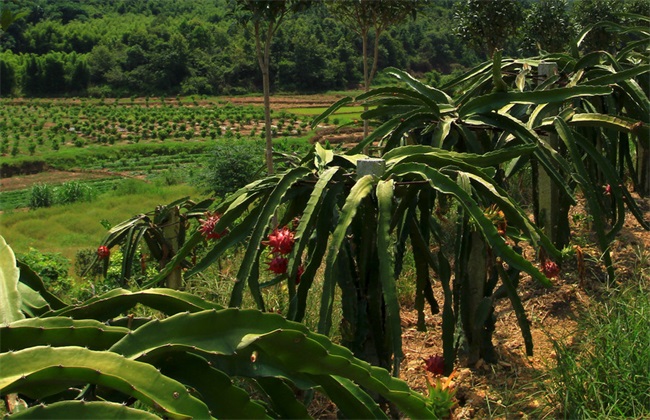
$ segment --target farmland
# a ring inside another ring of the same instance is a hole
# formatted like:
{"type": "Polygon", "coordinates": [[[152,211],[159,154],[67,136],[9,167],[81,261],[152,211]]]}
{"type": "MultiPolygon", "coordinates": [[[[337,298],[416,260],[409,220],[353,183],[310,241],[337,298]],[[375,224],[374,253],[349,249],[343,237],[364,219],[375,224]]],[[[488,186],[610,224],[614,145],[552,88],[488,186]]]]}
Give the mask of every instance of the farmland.
{"type": "MultiPolygon", "coordinates": [[[[264,132],[263,111],[258,97],[211,98],[203,97],[145,98],[125,99],[3,99],[0,111],[0,148],[2,175],[0,195],[0,211],[25,207],[31,184],[40,183],[58,184],[71,178],[84,180],[99,193],[105,192],[125,177],[136,177],[150,180],[162,176],[194,176],[217,142],[237,141],[260,142],[264,132]]],[[[290,152],[298,148],[305,150],[313,133],[309,124],[312,118],[326,109],[327,101],[336,101],[336,96],[314,95],[312,96],[280,97],[274,100],[272,131],[279,151],[290,152]]],[[[359,118],[361,107],[349,107],[339,111],[332,119],[333,124],[343,124],[359,118]]],[[[180,182],[189,181],[184,177],[180,182]]]]}

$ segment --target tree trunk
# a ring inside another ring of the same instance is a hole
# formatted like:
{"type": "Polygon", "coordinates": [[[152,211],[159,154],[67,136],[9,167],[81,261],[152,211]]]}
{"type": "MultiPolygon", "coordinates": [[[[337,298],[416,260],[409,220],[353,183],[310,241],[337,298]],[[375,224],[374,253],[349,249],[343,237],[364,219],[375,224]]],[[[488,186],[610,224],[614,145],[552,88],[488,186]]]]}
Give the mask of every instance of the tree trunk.
{"type": "MultiPolygon", "coordinates": [[[[363,31],[361,35],[362,35],[362,44],[363,66],[364,88],[364,92],[368,92],[370,87],[370,77],[368,67],[368,55],[367,46],[368,42],[367,37],[367,31],[363,31]]],[[[363,136],[364,140],[368,135],[369,131],[369,126],[368,121],[364,119],[363,124],[363,136]]],[[[364,154],[368,154],[369,150],[369,146],[364,147],[364,154]]],[[[364,111],[367,111],[368,107],[364,105],[364,111]]]]}
{"type": "Polygon", "coordinates": [[[273,25],[269,24],[264,45],[263,52],[259,23],[255,23],[256,50],[258,61],[262,75],[264,104],[265,126],[265,137],[266,141],[265,154],[265,158],[268,174],[274,174],[273,155],[273,149],[271,123],[270,96],[270,78],[269,74],[270,52],[270,48],[273,32],[273,25]]]}

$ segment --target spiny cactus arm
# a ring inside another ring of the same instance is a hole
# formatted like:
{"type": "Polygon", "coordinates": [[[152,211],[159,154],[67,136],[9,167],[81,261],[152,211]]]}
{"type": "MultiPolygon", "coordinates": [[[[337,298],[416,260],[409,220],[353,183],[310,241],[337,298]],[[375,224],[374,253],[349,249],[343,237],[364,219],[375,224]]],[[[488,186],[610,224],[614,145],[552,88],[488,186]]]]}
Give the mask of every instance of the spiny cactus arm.
{"type": "Polygon", "coordinates": [[[322,386],[321,387],[324,392],[348,418],[371,419],[387,419],[386,413],[382,411],[374,400],[356,384],[350,380],[341,377],[326,375],[319,375],[313,379],[322,386]]]}
{"type": "Polygon", "coordinates": [[[400,312],[400,307],[397,295],[395,282],[394,261],[391,243],[390,231],[391,217],[393,204],[394,182],[391,180],[387,181],[380,181],[377,186],[376,192],[378,203],[379,215],[377,225],[377,249],[379,264],[379,278],[386,304],[388,328],[394,358],[393,363],[393,375],[398,377],[400,364],[404,356],[402,348],[402,334],[400,312]]]}
{"type": "MultiPolygon", "coordinates": [[[[114,226],[110,229],[102,240],[101,245],[110,248],[123,242],[126,237],[131,233],[138,230],[146,230],[153,225],[151,219],[145,214],[139,214],[114,226]]],[[[88,265],[82,273],[82,276],[86,275],[94,265],[100,261],[100,258],[96,253],[88,265]]]]}
{"type": "Polygon", "coordinates": [[[104,294],[88,300],[77,306],[71,306],[44,314],[45,317],[56,316],[68,316],[79,319],[96,319],[102,321],[109,320],[128,311],[138,303],[160,311],[168,315],[186,311],[194,312],[214,308],[221,309],[219,305],[208,302],[196,296],[186,292],[177,291],[165,288],[159,288],[133,292],[122,289],[115,289],[104,294]]]}
{"type": "Polygon", "coordinates": [[[561,168],[564,173],[570,173],[572,169],[571,165],[559,152],[554,149],[535,132],[532,127],[528,127],[514,117],[507,114],[489,113],[490,114],[475,115],[471,117],[473,122],[486,124],[506,130],[519,140],[527,144],[533,144],[539,147],[533,153],[540,163],[553,179],[555,183],[572,202],[575,203],[573,193],[564,180],[564,178],[557,168],[561,168]]]}
{"type": "Polygon", "coordinates": [[[242,310],[231,308],[217,311],[210,310],[193,313],[180,313],[163,320],[155,319],[134,331],[113,345],[110,350],[132,359],[164,353],[173,346],[188,348],[195,347],[203,351],[215,354],[230,355],[236,351],[237,347],[245,335],[266,333],[277,329],[286,328],[293,329],[307,333],[307,328],[301,324],[288,321],[279,315],[265,313],[255,310],[242,310]]]}
{"type": "Polygon", "coordinates": [[[576,139],[567,123],[562,118],[555,118],[554,124],[558,133],[559,137],[564,143],[575,164],[576,169],[572,175],[575,180],[582,188],[588,205],[589,211],[593,216],[593,225],[597,236],[598,242],[610,281],[613,279],[615,274],[609,247],[610,244],[607,237],[604,217],[602,209],[599,205],[597,197],[600,193],[592,181],[590,176],[582,159],[582,153],[578,148],[576,139]]]}
{"type": "Polygon", "coordinates": [[[553,284],[531,263],[516,253],[509,247],[498,233],[495,227],[490,220],[488,220],[479,206],[466,191],[450,178],[444,175],[434,168],[422,164],[410,163],[396,165],[391,172],[402,174],[409,172],[417,174],[424,179],[428,179],[433,188],[443,193],[455,196],[471,217],[477,224],[480,228],[486,240],[499,256],[500,256],[509,264],[529,274],[542,284],[549,287],[553,284]]]}
{"type": "Polygon", "coordinates": [[[74,346],[85,347],[95,350],[104,350],[108,348],[128,333],[129,329],[121,327],[109,326],[94,320],[75,320],[65,317],[53,317],[49,318],[30,318],[14,322],[7,325],[0,326],[0,352],[14,351],[36,346],[47,345],[56,346],[74,346]]]}
{"type": "Polygon", "coordinates": [[[160,360],[167,355],[180,351],[203,352],[214,367],[229,374],[254,377],[265,376],[287,378],[300,387],[316,385],[310,375],[336,375],[353,380],[358,384],[395,402],[403,410],[418,418],[430,416],[423,397],[412,392],[405,383],[392,377],[383,369],[371,367],[368,363],[356,359],[348,349],[334,344],[325,336],[310,332],[304,325],[289,321],[278,315],[248,310],[226,309],[218,311],[208,311],[178,314],[161,321],[153,321],[126,336],[110,349],[131,358],[152,359],[160,360]]]}
{"type": "Polygon", "coordinates": [[[537,147],[531,143],[521,145],[505,147],[482,154],[478,154],[462,152],[456,152],[425,145],[409,145],[393,149],[382,156],[387,162],[387,166],[394,165],[405,159],[417,157],[419,155],[431,155],[438,158],[441,162],[455,163],[459,162],[474,166],[485,168],[503,163],[520,156],[534,152],[537,147]]]}
{"type": "Polygon", "coordinates": [[[27,265],[19,261],[15,261],[20,271],[20,276],[19,281],[35,291],[45,300],[51,309],[59,309],[69,305],[48,291],[40,277],[27,265]]]}
{"type": "MultiPolygon", "coordinates": [[[[298,269],[302,262],[302,255],[310,240],[311,233],[317,228],[320,213],[323,203],[332,187],[330,183],[334,177],[342,172],[342,168],[338,167],[332,167],[324,170],[320,175],[310,195],[297,228],[295,236],[295,244],[289,255],[289,262],[288,279],[294,279],[297,277],[298,269]]],[[[300,284],[298,287],[299,291],[297,299],[291,299],[288,318],[295,319],[302,299],[307,297],[300,293],[300,284]]],[[[303,274],[301,281],[306,280],[311,286],[311,281],[313,277],[313,268],[307,275],[303,274]]]]}
{"type": "Polygon", "coordinates": [[[427,97],[432,101],[437,103],[448,104],[453,102],[452,98],[444,92],[431,86],[425,84],[416,79],[407,72],[393,67],[390,67],[384,70],[385,73],[391,75],[404,82],[414,90],[427,97]]]}
{"type": "Polygon", "coordinates": [[[19,270],[16,264],[15,256],[12,249],[6,242],[4,238],[0,235],[0,323],[8,323],[25,318],[21,310],[22,300],[18,289],[19,277],[19,270]]]}
{"type": "MultiPolygon", "coordinates": [[[[610,85],[618,83],[627,81],[631,79],[644,73],[650,72],[650,64],[640,64],[633,67],[623,70],[616,72],[612,70],[611,74],[606,74],[601,76],[592,78],[584,83],[586,85],[610,85]]],[[[601,70],[600,66],[598,69],[601,70]]]]}
{"type": "Polygon", "coordinates": [[[270,400],[276,418],[299,419],[311,419],[312,417],[303,403],[297,398],[296,391],[290,387],[282,378],[268,377],[257,377],[256,381],[260,388],[266,393],[270,400]]]}
{"type": "Polygon", "coordinates": [[[106,419],[110,418],[121,419],[131,419],[154,420],[161,418],[147,411],[128,407],[122,404],[100,401],[91,402],[81,401],[62,401],[47,405],[41,404],[4,417],[9,420],[20,419],[67,420],[72,419],[106,419]]]}
{"type": "Polygon", "coordinates": [[[253,379],[262,378],[275,378],[290,382],[297,388],[301,390],[308,390],[317,388],[319,384],[311,379],[308,375],[297,372],[290,372],[278,361],[274,359],[271,355],[267,355],[263,350],[251,348],[242,350],[232,355],[220,355],[209,353],[203,353],[202,356],[209,362],[210,366],[223,372],[231,377],[249,378],[253,379]],[[253,363],[252,359],[258,359],[253,363]]]}
{"type": "Polygon", "coordinates": [[[238,244],[243,242],[249,237],[250,233],[259,217],[262,207],[256,207],[249,212],[249,214],[224,237],[220,239],[196,265],[188,270],[184,276],[186,279],[204,270],[218,259],[227,250],[238,244]]]}
{"type": "Polygon", "coordinates": [[[379,96],[392,96],[408,100],[411,104],[415,105],[424,106],[432,112],[436,117],[439,116],[439,109],[437,103],[430,96],[415,90],[390,86],[391,87],[386,87],[374,89],[357,97],[357,100],[362,101],[379,96]]]}
{"type": "Polygon", "coordinates": [[[395,117],[390,119],[374,130],[364,139],[357,144],[357,145],[345,152],[346,155],[355,155],[361,153],[365,147],[371,144],[375,141],[379,141],[391,133],[406,119],[411,116],[420,112],[421,111],[417,109],[404,114],[400,114],[395,117]]]}
{"type": "Polygon", "coordinates": [[[568,88],[561,88],[539,91],[511,92],[497,92],[475,97],[471,99],[459,107],[458,112],[460,118],[464,120],[473,117],[475,114],[486,113],[497,110],[506,105],[514,103],[527,104],[537,104],[553,102],[557,103],[561,103],[574,98],[608,95],[612,93],[612,88],[608,86],[597,86],[576,86],[568,88]]]}
{"type": "MultiPolygon", "coordinates": [[[[345,192],[343,183],[334,183],[328,190],[319,207],[314,234],[315,241],[310,250],[307,264],[296,293],[296,313],[290,312],[288,318],[301,322],[307,309],[307,298],[317,272],[320,267],[327,250],[331,226],[333,225],[338,213],[338,197],[345,192]]],[[[290,310],[293,310],[293,302],[290,302],[290,310]]]]}
{"type": "MultiPolygon", "coordinates": [[[[162,358],[162,362],[156,365],[164,375],[174,379],[190,387],[198,394],[198,398],[208,406],[212,415],[217,418],[232,419],[238,418],[253,419],[269,418],[265,408],[259,403],[252,400],[247,392],[233,383],[231,376],[215,368],[205,358],[186,352],[178,352],[162,358]]],[[[301,418],[301,416],[293,416],[287,418],[301,418]]]]}
{"type": "MultiPolygon", "coordinates": [[[[625,184],[616,171],[605,157],[591,143],[581,136],[575,136],[576,143],[597,163],[598,168],[602,171],[610,185],[619,207],[618,211],[620,216],[616,221],[621,224],[624,219],[624,210],[621,206],[625,203],[639,223],[645,230],[650,230],[650,224],[645,220],[642,212],[629,192],[627,188],[623,187],[625,184]]],[[[571,125],[577,125],[598,126],[615,129],[625,132],[632,132],[640,121],[622,117],[616,117],[600,114],[583,113],[585,114],[574,114],[567,123],[571,125]]],[[[611,241],[621,227],[619,224],[618,228],[612,228],[608,234],[611,241]]],[[[645,134],[646,138],[650,138],[647,124],[640,127],[645,130],[645,134]]]]}
{"type": "MultiPolygon", "coordinates": [[[[517,293],[516,286],[511,277],[511,274],[506,271],[501,264],[497,264],[497,269],[512,305],[524,340],[526,352],[528,356],[533,356],[533,340],[530,328],[530,322],[527,317],[524,307],[517,293]]],[[[518,277],[518,271],[513,274],[518,277]]]]}
{"type": "MultiPolygon", "coordinates": [[[[299,180],[311,175],[311,170],[306,167],[297,167],[284,174],[264,204],[263,209],[257,223],[253,229],[249,240],[249,244],[246,250],[237,275],[237,279],[231,295],[229,306],[234,307],[239,307],[242,303],[244,286],[249,283],[254,276],[253,268],[256,267],[254,261],[258,259],[261,248],[261,242],[269,227],[269,223],[274,216],[278,207],[283,201],[283,199],[293,184],[299,180]]],[[[255,289],[250,291],[256,293],[255,289]]]]}
{"type": "Polygon", "coordinates": [[[352,188],[341,211],[340,217],[332,235],[328,250],[328,254],[326,258],[325,277],[322,290],[320,311],[318,327],[318,332],[328,334],[331,327],[331,322],[336,282],[335,275],[336,270],[335,266],[339,252],[351,223],[359,208],[360,202],[374,190],[375,178],[371,175],[366,175],[358,180],[352,188]]]}
{"type": "Polygon", "coordinates": [[[104,386],[133,397],[150,406],[170,418],[209,418],[210,414],[206,405],[191,395],[182,384],[161,374],[156,368],[148,364],[130,360],[114,353],[94,351],[79,347],[46,347],[40,346],[18,351],[0,354],[0,394],[19,393],[38,399],[61,391],[63,385],[91,383],[104,386]]]}
{"type": "Polygon", "coordinates": [[[126,316],[121,317],[112,319],[106,322],[107,325],[112,326],[128,328],[129,330],[133,330],[138,328],[152,320],[152,317],[136,317],[131,314],[126,316]]]}
{"type": "Polygon", "coordinates": [[[319,123],[331,114],[343,106],[353,101],[353,97],[344,97],[332,105],[325,111],[320,115],[316,117],[312,120],[311,127],[316,128],[319,123]]]}
{"type": "Polygon", "coordinates": [[[21,310],[24,315],[28,317],[37,317],[52,309],[49,305],[38,292],[20,281],[18,284],[18,289],[21,300],[21,310]]]}
{"type": "MultiPolygon", "coordinates": [[[[410,417],[417,418],[430,418],[432,414],[423,396],[409,389],[408,385],[404,382],[391,376],[389,372],[382,368],[374,367],[367,363],[355,358],[350,351],[346,349],[329,342],[325,346],[311,337],[317,335],[312,333],[307,334],[294,330],[277,330],[267,334],[259,335],[249,335],[243,339],[237,350],[256,348],[262,350],[267,357],[271,357],[282,363],[288,370],[310,375],[316,381],[320,375],[334,375],[351,380],[365,389],[379,394],[388,400],[393,402],[410,417]]],[[[257,360],[264,362],[262,354],[257,360]]]]}

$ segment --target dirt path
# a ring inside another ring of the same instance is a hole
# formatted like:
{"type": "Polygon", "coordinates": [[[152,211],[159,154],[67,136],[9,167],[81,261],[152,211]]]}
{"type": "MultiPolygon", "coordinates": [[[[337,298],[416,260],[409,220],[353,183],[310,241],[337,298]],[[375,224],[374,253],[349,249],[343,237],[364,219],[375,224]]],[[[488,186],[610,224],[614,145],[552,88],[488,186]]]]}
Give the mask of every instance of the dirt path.
{"type": "Polygon", "coordinates": [[[41,183],[46,184],[58,184],[71,181],[92,180],[127,176],[123,174],[104,171],[71,171],[49,170],[48,171],[27,175],[17,175],[12,177],[0,179],[0,192],[4,192],[25,189],[29,188],[35,184],[41,183]]]}

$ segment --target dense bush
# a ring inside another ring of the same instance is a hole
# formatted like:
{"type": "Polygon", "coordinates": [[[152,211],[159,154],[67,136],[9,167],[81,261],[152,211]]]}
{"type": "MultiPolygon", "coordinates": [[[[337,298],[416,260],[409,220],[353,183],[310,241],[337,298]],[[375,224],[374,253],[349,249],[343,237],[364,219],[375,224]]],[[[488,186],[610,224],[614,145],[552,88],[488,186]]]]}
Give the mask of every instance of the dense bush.
{"type": "Polygon", "coordinates": [[[55,187],[48,184],[36,184],[31,188],[29,198],[29,208],[33,209],[45,207],[49,207],[56,204],[69,204],[77,202],[91,201],[95,195],[93,188],[79,181],[72,181],[70,182],[65,182],[59,186],[55,187]]]}
{"type": "Polygon", "coordinates": [[[50,185],[46,184],[36,184],[32,186],[30,193],[29,206],[32,210],[33,209],[44,207],[49,207],[54,204],[54,196],[53,189],[50,185]]]}
{"type": "Polygon", "coordinates": [[[264,161],[263,156],[264,147],[262,141],[252,140],[233,140],[226,142],[220,142],[215,145],[211,157],[207,159],[205,171],[199,175],[199,185],[219,197],[221,197],[233,192],[259,177],[263,170],[264,161]]]}
{"type": "Polygon", "coordinates": [[[30,267],[36,273],[41,277],[43,281],[50,291],[59,296],[64,296],[73,288],[73,282],[68,273],[70,264],[68,260],[60,254],[56,253],[44,253],[32,248],[26,253],[18,256],[18,259],[30,267]]]}
{"type": "Polygon", "coordinates": [[[91,201],[94,196],[94,192],[90,186],[78,181],[73,181],[69,182],[66,182],[55,189],[56,204],[70,204],[76,202],[91,201]]]}

